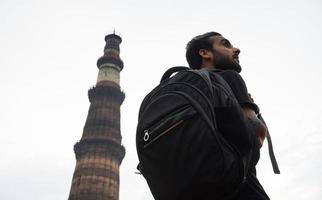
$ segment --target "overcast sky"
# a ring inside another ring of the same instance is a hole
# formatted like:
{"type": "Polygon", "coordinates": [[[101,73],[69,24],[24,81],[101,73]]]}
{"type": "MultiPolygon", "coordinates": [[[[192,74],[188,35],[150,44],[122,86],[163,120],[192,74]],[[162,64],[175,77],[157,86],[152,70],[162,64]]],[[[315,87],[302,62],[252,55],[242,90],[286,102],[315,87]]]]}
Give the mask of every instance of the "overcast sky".
{"type": "Polygon", "coordinates": [[[187,65],[184,54],[186,44],[193,36],[209,31],[220,32],[241,50],[240,59],[243,69],[241,74],[245,80],[249,90],[259,106],[269,126],[281,171],[281,175],[274,175],[271,166],[267,151],[267,144],[263,146],[261,159],[258,165],[258,175],[259,179],[272,200],[296,199],[301,200],[322,200],[322,115],[322,77],[321,51],[322,43],[322,0],[269,0],[217,1],[164,0],[160,1],[144,0],[131,1],[119,0],[51,0],[0,0],[0,162],[0,200],[62,200],[67,199],[76,162],[73,146],[81,137],[89,106],[86,90],[95,85],[98,71],[96,61],[103,53],[105,35],[113,32],[113,28],[123,38],[120,55],[124,62],[124,68],[121,74],[121,86],[126,94],[126,98],[121,108],[121,131],[126,152],[120,171],[120,200],[149,200],[153,199],[143,178],[135,173],[137,162],[135,143],[135,133],[139,106],[143,98],[158,82],[166,69],[175,65],[187,65]]]}

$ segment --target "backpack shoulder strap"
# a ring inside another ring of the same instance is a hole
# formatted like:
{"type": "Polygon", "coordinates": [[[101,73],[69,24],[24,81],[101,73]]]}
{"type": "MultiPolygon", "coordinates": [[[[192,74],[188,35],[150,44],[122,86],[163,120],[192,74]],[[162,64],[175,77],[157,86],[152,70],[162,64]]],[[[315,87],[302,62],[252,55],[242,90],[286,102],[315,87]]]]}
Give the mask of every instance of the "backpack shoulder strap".
{"type": "MultiPolygon", "coordinates": [[[[270,159],[272,164],[273,170],[275,174],[280,174],[280,172],[275,156],[273,149],[273,147],[271,137],[267,128],[266,138],[267,138],[269,153],[270,159]]],[[[266,124],[260,113],[259,112],[258,117],[265,125],[266,125],[266,124]]]]}
{"type": "Polygon", "coordinates": [[[207,84],[209,88],[211,93],[211,97],[212,99],[214,98],[214,94],[212,88],[212,82],[210,77],[209,72],[207,69],[203,68],[198,70],[194,70],[192,71],[198,74],[204,79],[207,84]]]}
{"type": "Polygon", "coordinates": [[[210,93],[210,102],[213,102],[209,105],[211,106],[211,111],[213,119],[212,120],[213,125],[216,130],[218,129],[218,127],[216,119],[216,115],[214,107],[212,103],[215,102],[215,97],[213,88],[213,84],[209,73],[210,73],[208,69],[204,68],[196,70],[190,70],[194,73],[198,74],[205,81],[208,86],[210,93]]]}

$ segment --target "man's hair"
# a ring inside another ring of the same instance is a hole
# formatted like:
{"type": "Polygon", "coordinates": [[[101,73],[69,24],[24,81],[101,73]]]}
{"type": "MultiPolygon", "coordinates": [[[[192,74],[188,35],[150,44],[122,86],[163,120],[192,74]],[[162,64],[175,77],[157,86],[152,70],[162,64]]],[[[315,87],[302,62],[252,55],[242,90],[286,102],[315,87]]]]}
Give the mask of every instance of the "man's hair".
{"type": "Polygon", "coordinates": [[[212,44],[209,38],[213,36],[217,36],[217,35],[221,36],[222,35],[216,32],[208,32],[206,33],[195,37],[190,41],[189,41],[186,47],[186,58],[190,68],[195,69],[200,69],[201,67],[202,62],[202,58],[199,54],[199,50],[201,49],[212,50],[212,44]]]}

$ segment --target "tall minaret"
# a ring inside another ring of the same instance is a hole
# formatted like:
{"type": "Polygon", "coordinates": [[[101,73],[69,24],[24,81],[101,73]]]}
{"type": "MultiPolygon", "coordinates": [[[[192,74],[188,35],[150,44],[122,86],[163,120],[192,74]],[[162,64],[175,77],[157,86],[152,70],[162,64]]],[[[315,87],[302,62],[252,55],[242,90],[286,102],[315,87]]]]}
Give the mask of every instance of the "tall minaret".
{"type": "Polygon", "coordinates": [[[122,40],[121,37],[114,33],[109,35],[105,36],[106,45],[104,49],[104,55],[98,59],[97,66],[99,70],[96,85],[88,91],[88,95],[90,103],[87,119],[84,127],[81,140],[75,144],[74,149],[76,157],[76,164],[69,196],[69,200],[119,200],[119,167],[125,154],[125,148],[121,145],[120,122],[120,106],[124,99],[125,95],[120,89],[120,72],[123,68],[123,63],[119,56],[120,51],[119,46],[122,40]]]}

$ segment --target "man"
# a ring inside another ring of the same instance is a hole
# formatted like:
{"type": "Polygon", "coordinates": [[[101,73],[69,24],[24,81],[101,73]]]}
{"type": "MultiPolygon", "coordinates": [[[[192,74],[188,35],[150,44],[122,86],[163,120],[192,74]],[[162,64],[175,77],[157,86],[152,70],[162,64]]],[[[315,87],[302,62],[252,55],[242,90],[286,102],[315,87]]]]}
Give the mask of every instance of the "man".
{"type": "MultiPolygon", "coordinates": [[[[213,70],[221,76],[228,83],[234,94],[244,113],[245,121],[252,130],[252,132],[256,134],[254,144],[252,149],[248,149],[249,153],[247,154],[251,155],[250,168],[246,182],[242,185],[238,195],[235,199],[242,200],[268,200],[269,198],[260,184],[256,176],[256,172],[255,167],[259,159],[259,150],[262,145],[265,138],[266,130],[266,126],[256,117],[259,110],[257,106],[253,101],[248,93],[246,85],[242,77],[238,74],[241,70],[239,59],[240,50],[236,48],[225,38],[221,34],[214,32],[209,32],[192,39],[187,45],[186,57],[190,68],[195,69],[206,68],[210,70],[213,70]]],[[[233,138],[235,133],[237,136],[238,129],[234,128],[234,120],[229,117],[225,111],[216,110],[217,120],[219,128],[228,141],[236,146],[242,151],[242,146],[238,140],[239,139],[233,138]]]]}

